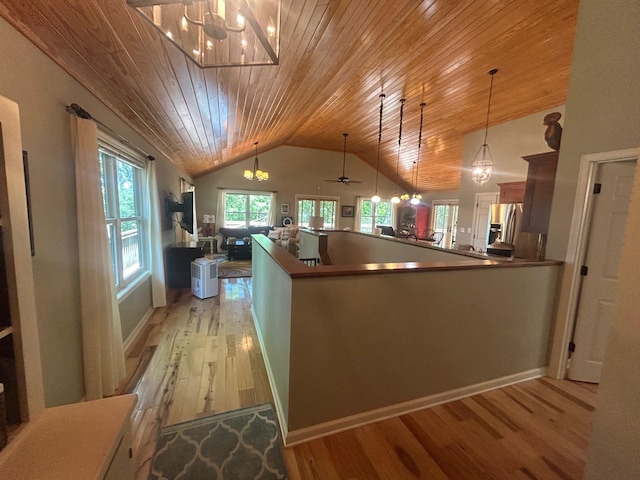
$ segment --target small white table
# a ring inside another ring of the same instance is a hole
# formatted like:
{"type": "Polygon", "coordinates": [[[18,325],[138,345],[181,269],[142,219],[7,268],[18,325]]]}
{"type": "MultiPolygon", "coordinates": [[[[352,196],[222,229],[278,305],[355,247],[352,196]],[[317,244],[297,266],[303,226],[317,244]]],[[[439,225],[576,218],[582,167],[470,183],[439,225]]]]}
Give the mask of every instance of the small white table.
{"type": "Polygon", "coordinates": [[[208,241],[210,245],[210,253],[216,253],[215,248],[216,240],[214,236],[201,236],[197,239],[200,241],[208,241]]]}

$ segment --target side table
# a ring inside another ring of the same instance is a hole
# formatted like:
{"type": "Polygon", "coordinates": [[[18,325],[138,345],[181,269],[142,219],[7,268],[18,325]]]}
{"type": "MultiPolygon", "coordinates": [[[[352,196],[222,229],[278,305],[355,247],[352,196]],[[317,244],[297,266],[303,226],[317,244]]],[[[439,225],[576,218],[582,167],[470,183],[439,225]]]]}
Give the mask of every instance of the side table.
{"type": "Polygon", "coordinates": [[[217,248],[217,242],[215,237],[213,236],[199,236],[199,241],[209,242],[209,253],[214,254],[212,253],[216,253],[217,248]]]}

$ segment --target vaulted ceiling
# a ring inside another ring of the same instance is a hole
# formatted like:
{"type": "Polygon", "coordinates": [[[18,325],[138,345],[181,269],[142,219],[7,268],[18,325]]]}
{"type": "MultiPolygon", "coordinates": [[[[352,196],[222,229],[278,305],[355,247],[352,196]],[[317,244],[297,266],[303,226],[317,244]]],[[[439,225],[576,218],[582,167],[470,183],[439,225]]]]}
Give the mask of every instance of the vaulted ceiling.
{"type": "Polygon", "coordinates": [[[393,180],[396,174],[400,98],[406,98],[399,169],[402,186],[411,188],[413,163],[417,159],[420,103],[426,102],[418,188],[419,192],[457,189],[460,185],[463,134],[484,128],[491,68],[497,68],[489,123],[494,125],[565,103],[573,42],[579,0],[282,0],[280,65],[200,69],[122,0],[2,0],[0,14],[188,174],[197,177],[254,155],[254,142],[259,141],[260,150],[287,145],[342,151],[343,132],[349,132],[348,150],[376,168],[377,160],[379,94],[386,94],[379,170],[393,180]]]}

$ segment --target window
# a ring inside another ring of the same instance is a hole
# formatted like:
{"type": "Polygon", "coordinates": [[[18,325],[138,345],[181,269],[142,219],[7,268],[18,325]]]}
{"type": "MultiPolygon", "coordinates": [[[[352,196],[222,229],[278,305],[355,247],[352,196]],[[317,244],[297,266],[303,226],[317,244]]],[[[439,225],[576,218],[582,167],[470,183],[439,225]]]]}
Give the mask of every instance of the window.
{"type": "Polygon", "coordinates": [[[223,197],[224,211],[224,227],[237,228],[252,226],[267,226],[273,224],[272,217],[273,194],[261,192],[225,192],[223,197]]]}
{"type": "Polygon", "coordinates": [[[373,233],[375,228],[378,226],[393,226],[393,204],[389,201],[380,201],[379,203],[375,203],[368,199],[360,198],[359,200],[359,210],[360,214],[358,220],[359,224],[358,231],[365,233],[373,233]]]}
{"type": "Polygon", "coordinates": [[[112,255],[114,279],[119,292],[142,274],[149,270],[149,263],[147,257],[149,237],[145,212],[147,212],[146,171],[144,161],[136,154],[113,149],[101,134],[99,144],[99,158],[104,209],[109,242],[112,255]]]}
{"type": "Polygon", "coordinates": [[[300,197],[296,196],[297,206],[297,225],[301,227],[309,227],[310,216],[319,216],[323,218],[323,229],[336,229],[336,213],[339,200],[335,197],[300,197]]]}
{"type": "Polygon", "coordinates": [[[434,201],[433,205],[432,228],[434,232],[442,232],[446,238],[446,233],[451,233],[451,245],[444,245],[448,247],[455,243],[455,236],[457,231],[458,201],[434,201]]]}

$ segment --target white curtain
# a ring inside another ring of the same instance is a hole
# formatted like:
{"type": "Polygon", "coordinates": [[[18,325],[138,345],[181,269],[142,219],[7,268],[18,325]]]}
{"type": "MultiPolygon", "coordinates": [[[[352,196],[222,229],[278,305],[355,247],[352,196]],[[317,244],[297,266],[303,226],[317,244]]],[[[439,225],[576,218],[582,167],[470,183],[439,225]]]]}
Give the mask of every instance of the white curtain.
{"type": "Polygon", "coordinates": [[[363,197],[359,196],[356,199],[355,217],[354,228],[355,231],[360,232],[362,227],[361,222],[362,207],[363,197]]]}
{"type": "Polygon", "coordinates": [[[225,227],[224,205],[225,207],[226,195],[225,190],[219,190],[218,195],[218,199],[216,211],[216,218],[218,227],[225,227]]]}
{"type": "Polygon", "coordinates": [[[98,399],[113,394],[126,373],[125,366],[120,318],[113,277],[112,263],[102,199],[101,180],[98,155],[97,128],[95,122],[71,116],[72,141],[75,160],[75,174],[78,232],[80,287],[85,389],[86,400],[98,399]]]}
{"type": "Polygon", "coordinates": [[[271,193],[270,207],[269,214],[268,225],[271,226],[275,226],[276,224],[276,195],[275,193],[271,193]]]}
{"type": "Polygon", "coordinates": [[[166,306],[166,290],[161,225],[161,200],[158,191],[157,185],[155,161],[149,161],[147,168],[147,189],[149,197],[149,231],[151,243],[150,247],[150,251],[152,290],[152,299],[153,307],[161,307],[166,306]]]}

